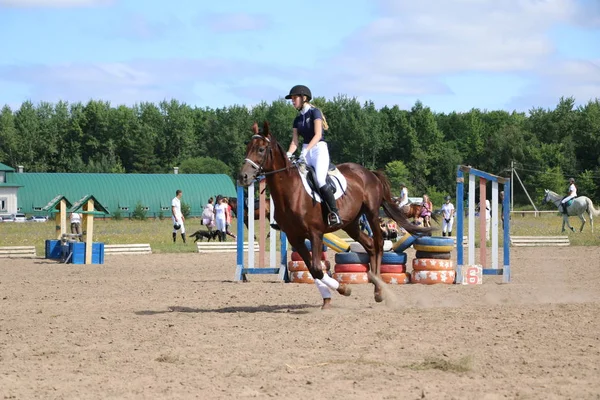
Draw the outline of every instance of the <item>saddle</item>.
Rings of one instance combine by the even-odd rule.
[[[312,191],[311,197],[315,200],[314,192],[321,194],[319,185],[316,179],[316,172],[312,166],[305,165],[307,172],[306,179],[311,191]],[[338,179],[339,184],[339,178],[332,173],[338,170],[334,164],[330,163],[329,165],[328,172],[326,179],[326,185],[332,188],[332,193],[336,194],[337,188],[333,180],[333,178]],[[321,201],[323,201],[322,196],[321,197]]]

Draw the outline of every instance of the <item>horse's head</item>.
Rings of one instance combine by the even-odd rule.
[[[274,170],[275,159],[274,154],[282,151],[275,139],[271,134],[268,122],[265,120],[262,132],[260,131],[257,122],[252,127],[252,131],[253,135],[247,145],[246,153],[244,161],[238,177],[239,184],[246,187],[250,185],[260,174]],[[285,156],[281,158],[288,159]]]
[[[544,204],[549,201],[550,201],[550,191],[547,189],[545,189],[544,192],[545,193],[544,197],[542,201],[542,204]]]

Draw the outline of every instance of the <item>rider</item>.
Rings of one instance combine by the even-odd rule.
[[[574,178],[570,178],[569,181],[568,196],[565,197],[561,202],[564,214],[567,214],[567,203],[571,200],[577,197],[577,189],[575,185],[575,181]]]
[[[326,181],[330,160],[327,144],[324,137],[324,130],[328,129],[327,123],[321,111],[308,102],[313,98],[309,88],[303,85],[297,85],[292,87],[289,93],[285,98],[292,100],[292,104],[299,112],[293,123],[293,137],[286,156],[290,157],[295,152],[298,146],[298,135],[303,136],[303,144],[299,160],[314,168],[317,181],[321,195],[327,204],[330,211],[328,218],[328,223],[330,227],[341,226],[341,222],[333,191]]]

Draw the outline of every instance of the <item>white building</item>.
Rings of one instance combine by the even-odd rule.
[[[24,185],[12,182],[12,178],[14,175],[15,170],[7,165],[0,163],[0,216],[5,215],[17,214],[17,192],[19,188]]]

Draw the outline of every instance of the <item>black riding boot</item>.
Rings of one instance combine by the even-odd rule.
[[[174,244],[176,241],[176,232],[174,232],[172,234]]]
[[[341,219],[339,216],[337,207],[333,192],[329,185],[325,185],[320,188],[320,192],[330,211],[328,218],[328,223],[330,227],[334,227],[342,225]]]
[[[184,233],[182,233],[181,236],[184,244],[186,244],[186,234]]]
[[[562,206],[562,210],[563,214],[567,214],[568,213],[567,210],[567,203],[569,202],[566,202],[561,204]]]

